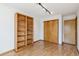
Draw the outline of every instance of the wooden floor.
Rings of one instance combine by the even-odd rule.
[[[43,41],[39,41],[35,43],[27,46],[25,49],[17,53],[14,51],[8,53],[3,55],[4,56],[78,56],[78,53],[75,46],[66,44],[63,44],[63,46],[59,46],[56,44],[55,44],[48,42]]]

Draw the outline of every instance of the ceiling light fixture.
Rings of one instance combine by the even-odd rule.
[[[52,14],[52,12],[51,12],[40,3],[36,3],[44,9],[42,10],[44,10],[50,14]]]

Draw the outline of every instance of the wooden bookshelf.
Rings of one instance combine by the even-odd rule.
[[[16,50],[15,48],[16,52],[17,52],[25,48],[25,46],[26,48],[28,44],[32,44],[33,42],[33,17],[28,16],[17,13],[16,16],[16,40],[15,40],[16,42],[15,46]]]
[[[22,49],[24,49],[22,48],[26,46],[26,40],[27,42],[26,37],[26,22],[27,24],[26,20],[27,22],[26,16],[18,13],[16,14],[17,26],[17,33],[16,46],[16,51],[18,51]]]
[[[33,18],[28,16],[27,17],[27,44],[29,44],[33,43]]]

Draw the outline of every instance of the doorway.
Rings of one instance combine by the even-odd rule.
[[[77,19],[73,19],[69,20],[64,20],[64,38],[63,43],[65,43],[75,45],[77,44]]]

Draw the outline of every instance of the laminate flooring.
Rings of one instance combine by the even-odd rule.
[[[67,44],[64,44],[61,46],[58,45],[50,42],[44,41],[38,41],[34,43],[29,45],[24,49],[23,50],[16,53],[15,51],[12,51],[2,55],[3,56],[78,56],[79,55],[77,49],[76,50],[76,46],[71,45]]]

